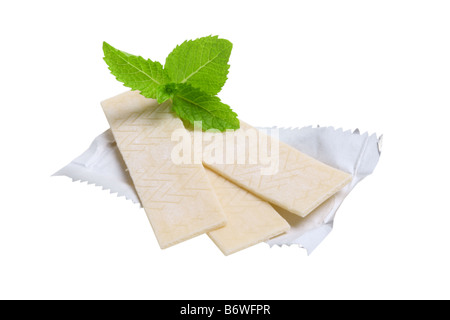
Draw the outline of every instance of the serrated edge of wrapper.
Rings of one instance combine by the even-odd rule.
[[[110,129],[108,129],[94,139],[87,150],[73,160],[68,164],[56,172],[51,175],[54,176],[65,176],[69,178],[74,182],[87,182],[87,185],[93,185],[118,197],[123,197],[137,205],[142,206],[131,179],[126,173],[121,177],[96,171],[89,165],[93,165],[88,160],[95,156],[101,156],[101,150],[106,151],[106,156],[110,155],[109,149],[105,149],[109,143],[109,147],[118,148],[114,145],[116,144]],[[125,167],[122,159],[120,158],[121,162],[116,164]],[[134,194],[131,194],[128,190],[133,187]]]

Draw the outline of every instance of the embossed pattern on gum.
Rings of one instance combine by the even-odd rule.
[[[306,216],[322,203],[341,189],[351,181],[352,175],[329,166],[301,152],[282,142],[277,140],[279,152],[279,165],[278,170],[275,174],[267,175],[260,174],[267,166],[258,161],[255,165],[247,161],[243,164],[238,164],[237,159],[232,163],[215,163],[215,159],[203,154],[203,165],[243,188],[261,198],[286,210],[302,217]],[[241,128],[235,131],[234,135],[245,134],[245,130],[254,130],[253,134],[259,138],[272,139],[264,133],[240,120]],[[234,146],[235,150],[246,149],[237,141]],[[245,140],[239,140],[235,138],[235,140],[246,144]],[[209,137],[206,141],[212,141]],[[224,141],[223,146],[228,145]]]
[[[290,226],[268,202],[264,201],[236,185],[210,170],[207,170],[208,177],[222,205],[227,217],[227,223],[224,227],[208,232],[208,235],[225,255],[229,255],[271,238],[289,230]]]
[[[146,99],[137,92],[129,91],[101,102],[103,109],[109,123],[116,142],[129,171],[142,205],[147,215],[159,244],[161,248],[166,248],[193,237],[224,226],[226,222],[226,217],[216,195],[213,190],[206,174],[205,168],[200,164],[192,164],[174,165],[171,159],[171,151],[176,142],[171,142],[171,134],[175,129],[184,128],[182,121],[170,111],[170,104],[166,103],[159,105],[152,99]]]

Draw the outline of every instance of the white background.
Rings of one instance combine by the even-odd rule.
[[[128,1],[3,1],[0,5],[1,158],[0,209],[0,299],[419,299],[450,298],[450,239],[448,117],[446,112],[450,105],[450,5],[447,1]],[[94,137],[109,128],[99,102],[127,90],[111,76],[103,60],[102,42],[106,41],[122,50],[162,62],[177,43],[211,34],[230,40],[234,45],[230,61],[229,79],[219,96],[239,114],[240,118],[256,126],[334,126],[384,135],[383,153],[375,172],[357,185],[338,211],[333,231],[310,256],[299,247],[270,248],[264,243],[226,257],[204,235],[165,250],[160,250],[144,212],[130,202],[90,185],[71,182],[69,178],[49,176],[87,148]]]

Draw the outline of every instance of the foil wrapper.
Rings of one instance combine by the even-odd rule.
[[[301,128],[278,128],[279,139],[306,154],[326,164],[351,174],[353,177],[352,182],[328,199],[307,216],[303,218],[278,207],[273,206],[288,222],[291,227],[289,231],[265,242],[270,246],[297,245],[306,249],[309,255],[333,229],[333,221],[340,206],[346,197],[359,182],[374,171],[381,154],[382,140],[383,136],[365,133],[361,134],[358,129],[354,130],[344,130],[331,127],[314,127],[310,126]],[[87,182],[99,186],[118,196],[122,196],[136,204],[140,204],[139,198],[111,131],[109,129],[95,138],[88,149],[54,174],[54,176],[66,176],[75,181]],[[257,128],[269,133],[274,128]]]

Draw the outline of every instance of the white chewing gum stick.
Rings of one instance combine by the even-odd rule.
[[[225,255],[229,255],[271,238],[289,230],[290,226],[277,212],[269,203],[257,197],[210,170],[207,170],[208,177],[217,195],[227,217],[227,223],[224,227],[208,232],[208,235]]]
[[[162,249],[225,225],[226,217],[217,197],[212,188],[202,164],[187,164],[175,165],[171,159],[171,152],[176,142],[171,141],[171,135],[174,130],[184,129],[183,122],[172,113],[170,103],[159,104],[154,100],[145,98],[135,91],[130,91],[106,100],[101,103],[103,109],[109,123],[116,142],[126,164],[143,207],[147,215],[159,244]]]
[[[224,141],[220,144],[223,154],[219,160],[213,153],[205,152],[209,145],[205,143],[202,161],[205,166],[250,192],[265,200],[299,216],[304,217],[326,200],[341,189],[351,181],[352,176],[347,173],[326,165],[282,142],[269,136],[240,120],[240,128],[232,133],[234,140],[231,152],[236,154],[232,161],[224,159],[232,154],[227,146],[230,142]],[[271,165],[268,156],[262,161],[261,153],[264,148],[258,147],[255,155],[249,149],[255,143],[261,143],[266,141],[271,154]],[[215,141],[218,133],[208,132],[204,133],[203,141]],[[245,154],[245,161],[239,162],[238,152],[243,150]],[[267,170],[272,165],[277,170]],[[218,139],[225,137],[224,133]],[[245,137],[249,137],[246,141]]]

